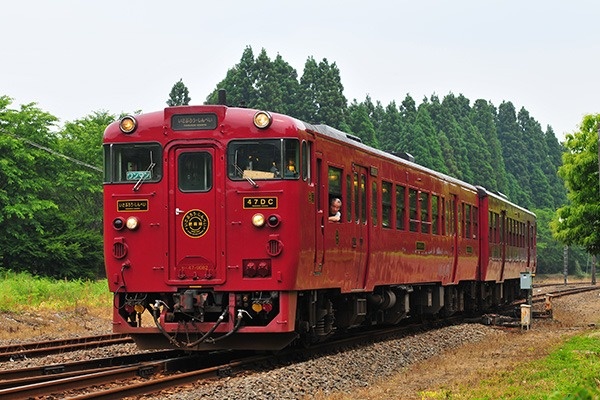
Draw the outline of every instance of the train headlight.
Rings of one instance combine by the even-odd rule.
[[[252,216],[252,224],[256,227],[260,227],[264,226],[265,222],[265,218],[263,214],[257,213]]]
[[[133,231],[139,228],[139,220],[135,217],[129,217],[126,222],[126,224],[127,228]]]
[[[261,129],[265,129],[269,127],[270,126],[272,122],[272,118],[270,114],[268,112],[264,111],[260,111],[256,112],[253,118],[254,124],[257,128]]]
[[[121,119],[119,123],[119,127],[122,132],[126,134],[130,134],[134,132],[137,127],[137,123],[136,119],[132,116],[126,116]]]

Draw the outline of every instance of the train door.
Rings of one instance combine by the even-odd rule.
[[[224,282],[225,278],[222,262],[219,262],[218,256],[223,250],[223,230],[218,228],[223,219],[222,209],[219,205],[225,200],[217,197],[224,192],[222,179],[214,179],[218,175],[214,167],[219,156],[217,147],[199,145],[194,147],[174,147],[169,150],[169,183],[170,239],[170,265],[168,271],[168,280],[180,284],[188,281],[195,284],[204,283],[216,284]]]
[[[450,193],[450,199],[448,200],[447,209],[448,214],[447,219],[448,226],[447,233],[452,237],[452,250],[450,254],[452,261],[452,282],[456,282],[458,270],[459,258],[460,238],[459,221],[460,221],[458,196],[456,194]]]
[[[508,228],[507,211],[502,209],[500,220],[500,233],[501,255],[501,262],[500,275],[499,280],[502,281],[504,280],[504,273],[506,262],[507,253],[508,245]]]
[[[316,160],[316,197],[315,205],[316,209],[315,216],[316,219],[315,224],[315,256],[314,273],[319,274],[322,272],[324,260],[324,239],[325,215],[323,193],[324,189],[323,182],[322,159],[319,153]]]
[[[354,217],[351,242],[352,247],[355,251],[354,258],[354,270],[356,274],[352,280],[353,284],[352,289],[363,289],[365,285],[367,269],[369,244],[369,228],[367,218],[369,214],[368,200],[368,172],[366,167],[355,165],[353,171],[353,178],[354,194],[353,192]]]

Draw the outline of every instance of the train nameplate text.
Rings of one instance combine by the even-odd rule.
[[[277,197],[243,197],[243,209],[274,209],[278,208],[278,201]]]
[[[212,130],[217,128],[217,118],[216,114],[208,113],[210,114],[205,113],[201,114],[176,114],[171,117],[171,128],[175,131],[207,130]]]
[[[148,204],[148,200],[117,200],[117,208],[119,212],[128,211],[148,211],[149,207]]]

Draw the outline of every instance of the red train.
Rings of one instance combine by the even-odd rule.
[[[295,341],[310,343],[323,340],[334,333],[366,325],[395,324],[407,317],[487,309],[520,298],[520,272],[536,272],[536,215],[481,187],[471,185],[362,144],[359,139],[324,125],[311,125],[285,115],[221,105],[171,107],[158,112],[125,117],[107,127],[104,136],[104,218],[106,272],[114,300],[114,332],[131,334],[141,348],[174,347],[198,350],[227,348],[242,349],[280,349]],[[339,221],[329,221],[330,201],[340,199]]]

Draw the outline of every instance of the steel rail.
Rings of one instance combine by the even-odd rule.
[[[198,356],[186,356],[157,361],[146,362],[135,365],[129,365],[114,367],[106,370],[42,382],[7,388],[0,390],[0,398],[23,399],[28,399],[38,396],[47,396],[61,394],[69,390],[75,390],[85,388],[94,385],[101,385],[125,379],[140,377],[147,377],[154,374],[175,368],[177,367],[169,367],[169,363],[179,363],[184,362],[186,358],[195,358]]]
[[[5,361],[65,352],[113,345],[118,344],[132,343],[133,341],[128,335],[120,334],[108,334],[106,335],[93,336],[69,339],[65,339],[37,342],[33,342],[3,346],[0,347],[0,361]]]
[[[97,359],[54,364],[42,366],[0,371],[0,389],[36,383],[56,379],[60,379],[80,375],[85,371],[89,373],[126,365],[138,364],[144,362],[161,360],[183,356],[185,353],[180,350],[163,350],[160,351],[113,357],[101,358]]]

